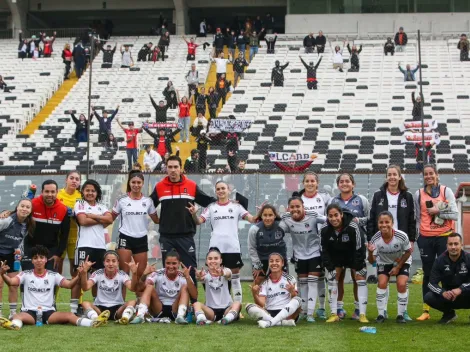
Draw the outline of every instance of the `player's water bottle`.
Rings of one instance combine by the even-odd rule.
[[[20,258],[22,257],[18,254],[15,254],[14,258],[14,262],[13,267],[14,271],[17,272],[21,271],[21,263]]]
[[[26,197],[32,200],[35,196],[37,188],[36,185],[32,184],[31,184],[25,195],[25,197]]]
[[[372,334],[376,334],[376,329],[375,327],[365,326],[360,328],[360,332],[362,332]]]
[[[190,305],[187,312],[186,320],[188,324],[190,324],[194,321],[193,320],[194,313],[192,305]]]
[[[42,307],[38,307],[37,309],[36,318],[36,326],[39,327],[43,326],[43,314]]]

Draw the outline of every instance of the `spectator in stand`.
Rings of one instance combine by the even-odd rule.
[[[193,103],[196,107],[196,112],[198,115],[201,114],[205,117],[206,109],[206,104],[207,96],[205,93],[205,88],[206,87],[202,86],[199,91],[196,89],[193,94]]]
[[[304,38],[303,42],[304,50],[305,48],[305,53],[313,53],[316,45],[316,40],[314,36],[314,33],[312,32]]]
[[[179,108],[179,123],[181,126],[180,141],[179,139],[178,143],[182,143],[184,141],[189,144],[190,113],[191,105],[190,101],[185,95],[180,99],[178,91],[176,91]],[[191,100],[191,95],[190,98]]]
[[[79,41],[77,45],[74,48],[73,52],[72,52],[75,69],[77,78],[80,79],[82,74],[85,67],[85,51],[82,45],[81,41]]]
[[[332,59],[333,63],[333,69],[336,69],[340,71],[341,72],[343,72],[343,64],[344,60],[343,59],[343,55],[342,55],[345,43],[345,40],[343,43],[343,47],[341,50],[340,46],[335,46]]]
[[[355,44],[351,48],[348,42],[347,47],[347,48],[351,56],[350,61],[351,66],[348,72],[359,72],[360,65],[359,64],[359,55],[362,50],[362,44],[358,50]]]
[[[0,90],[3,90],[3,92],[8,93],[10,92],[10,89],[9,91],[8,86],[6,82],[4,81],[2,76],[0,74]]]
[[[214,87],[210,87],[208,91],[207,100],[207,104],[209,108],[210,118],[211,119],[215,119],[217,115],[217,109],[220,99],[220,97],[218,93],[215,89]]]
[[[28,43],[29,48],[28,52],[28,56],[29,58],[33,58],[33,57],[35,50],[38,50],[39,52],[39,46],[43,34],[41,32],[40,34],[40,38],[37,38],[36,35],[32,35],[31,39]]]
[[[199,32],[198,37],[206,37],[207,33],[206,20],[205,18],[200,22],[199,27]]]
[[[167,104],[171,109],[176,109],[178,105],[176,93],[174,86],[172,82],[173,81],[168,81],[167,85],[165,88],[163,92],[163,96],[165,97]]]
[[[142,129],[138,129],[134,128],[134,122],[129,122],[129,128],[125,128],[121,123],[119,119],[116,120],[118,124],[124,132],[126,137],[126,151],[128,162],[128,170],[131,171],[132,167],[138,160],[138,149],[137,151],[138,145],[137,138],[138,134],[142,132]]]
[[[160,55],[160,50],[158,46],[156,45],[155,45],[150,55],[150,60],[155,63],[158,59]]]
[[[424,100],[422,98],[421,94],[418,95],[415,100],[415,92],[412,92],[411,95],[412,99],[413,107],[412,111],[413,121],[420,121],[421,119],[421,115],[424,104]]]
[[[137,58],[137,61],[150,61],[151,57],[153,43],[152,42],[148,42],[150,43],[143,45],[143,47],[139,50]]]
[[[227,33],[226,40],[226,44],[228,49],[229,55],[233,58],[235,57],[235,53],[237,44],[237,38],[236,34],[234,30],[231,30],[233,31]]]
[[[231,62],[232,59],[229,53],[228,59],[224,59],[224,54],[222,51],[218,56],[220,57],[216,58],[218,57],[211,57],[210,55],[210,60],[216,64],[216,76],[218,80],[222,74],[226,75],[227,63]]]
[[[188,84],[188,96],[190,96],[196,92],[198,88],[199,82],[198,72],[196,69],[196,64],[192,62],[191,66],[191,70],[187,73],[186,77],[185,77]]]
[[[165,173],[167,172],[167,168],[166,165],[168,160],[171,155],[167,152],[164,156],[162,160],[163,161],[159,163],[156,168],[155,171],[159,171]],[[179,147],[175,147],[176,152],[175,155],[179,157],[180,151]]]
[[[168,49],[170,42],[170,40],[169,31],[163,32],[158,43],[158,47],[159,47],[161,53],[162,61],[164,61],[165,57],[165,53]]]
[[[65,80],[69,79],[69,75],[71,70],[71,65],[73,57],[72,52],[70,49],[70,44],[66,43],[62,52],[62,56],[63,62],[65,65],[65,69],[64,80]]]
[[[428,164],[432,164],[433,160],[432,159],[432,149],[435,144],[434,141],[430,141],[432,142],[425,142],[425,146],[424,150],[425,154],[425,160],[423,160],[423,151],[422,142],[416,143],[415,146],[416,166],[416,170],[421,171],[423,171],[423,166]]]
[[[29,47],[27,39],[23,39],[22,36],[22,32],[20,29],[19,34],[19,39],[18,54],[18,58],[20,58],[24,60],[28,55]]]
[[[324,36],[322,31],[320,29],[319,34],[315,39],[315,42],[317,50],[317,53],[320,54],[324,53],[325,48],[326,44],[326,37]]]
[[[167,129],[161,128],[162,129],[157,129],[157,133],[154,133],[148,129],[148,124],[143,124],[143,130],[149,134],[154,140],[154,149],[163,159],[167,153],[172,154],[172,148],[171,144],[174,137],[177,134],[182,130],[176,129],[175,131],[171,131],[171,129]]]
[[[406,70],[403,70],[401,66],[401,64],[399,61],[398,66],[399,70],[403,73],[404,77],[404,81],[415,81],[415,74],[418,70],[419,68],[419,64],[413,69],[411,69],[411,67],[408,63],[406,66]]]
[[[139,162],[135,162],[132,166],[131,170],[129,171],[133,170],[132,171],[136,170],[134,171],[138,171],[142,172],[142,167],[140,163]]]
[[[265,17],[264,24],[265,29],[266,27],[266,33],[269,34],[273,34],[274,28],[274,19],[271,15],[270,13],[267,13]]]
[[[158,164],[162,161],[162,157],[154,150],[151,147],[151,145],[146,145],[145,150],[143,161],[144,167],[144,171],[149,172],[153,172]]]
[[[52,38],[48,37],[49,36],[40,38],[43,42],[44,47],[43,52],[44,57],[51,57],[53,50],[53,44],[55,40],[56,32],[54,32]]]
[[[121,68],[129,68],[134,65],[134,63],[131,52],[129,48],[129,45],[124,45],[124,51],[121,45],[120,51],[122,57]]]
[[[92,117],[93,119],[93,113],[90,117],[90,120],[87,120],[85,115],[84,114],[80,114],[79,118],[77,119],[75,115],[76,114],[71,113],[72,120],[73,120],[76,125],[76,130],[74,136],[78,143],[85,142],[89,141],[88,140],[88,124],[91,123]]]
[[[253,24],[254,30],[258,32],[259,33],[263,27],[263,22],[261,20],[260,16],[257,16]]]
[[[226,79],[225,73],[223,73],[218,79],[216,82],[216,86],[215,87],[219,97],[222,101],[222,106],[225,105],[227,93],[229,92],[230,88],[231,82],[227,80]]]
[[[187,61],[195,61],[196,49],[199,45],[197,44],[195,44],[195,42],[194,38],[190,38],[190,41],[187,41],[185,37],[186,36],[183,36],[183,40],[186,42],[187,46],[188,53],[187,56]]]
[[[238,152],[239,148],[239,134],[236,132],[231,133],[229,132],[224,132],[225,137],[226,151],[227,153],[231,151],[236,152]]]
[[[198,137],[200,136],[200,132],[207,129],[208,123],[207,119],[206,119],[202,113],[199,113],[197,117],[194,120],[194,122],[190,129],[192,134],[194,137]]]
[[[219,56],[223,51],[225,41],[225,37],[224,36],[221,32],[221,28],[217,28],[216,33],[214,37],[213,45],[215,48],[215,56]]]
[[[395,52],[395,46],[393,42],[392,41],[391,37],[388,37],[386,42],[384,45],[384,55],[387,56],[389,52],[390,53],[392,57],[393,56]]]
[[[243,54],[244,57],[247,43],[249,43],[249,38],[245,35],[244,30],[240,30],[240,32],[238,36],[237,37],[237,45],[239,52]]]
[[[191,155],[186,160],[184,164],[184,172],[187,173],[195,173],[199,171],[199,152],[197,149],[193,149],[192,151],[191,149]]]
[[[296,162],[295,160],[289,161],[286,166],[284,163],[277,162],[274,162],[274,165],[278,167],[281,170],[290,173],[296,173],[305,171],[313,162],[317,157],[317,155],[313,154],[310,156],[310,160],[306,161],[303,165],[296,166]],[[298,187],[298,185],[296,185],[296,190]]]
[[[94,115],[98,121],[99,125],[99,132],[98,141],[99,143],[103,143],[107,141],[108,137],[111,133],[111,125],[113,120],[118,112],[119,108],[119,105],[117,105],[116,109],[112,112],[111,117],[108,117],[108,112],[104,109],[102,113],[103,114],[102,118],[95,110],[93,106],[92,109],[94,111]]]
[[[396,34],[394,40],[397,52],[403,52],[405,49],[408,40],[407,35],[404,31],[403,27],[400,27],[398,32]]]
[[[207,165],[207,151],[209,144],[211,140],[206,134],[206,130],[201,130],[198,138],[196,138],[197,148],[199,155],[199,170],[202,174],[206,171]]]
[[[322,59],[322,56],[320,56],[319,60],[318,60],[316,65],[315,66],[313,62],[310,62],[308,66],[305,61],[302,59],[300,55],[299,56],[299,57],[302,63],[306,69],[307,71],[307,85],[308,89],[312,90],[312,89],[316,90],[317,88],[317,82],[316,73]]]
[[[158,123],[166,123],[167,121],[167,110],[169,109],[169,105],[167,104],[162,100],[160,100],[158,106],[150,94],[149,95],[150,99],[156,113],[155,121]]]
[[[109,133],[108,138],[105,143],[105,148],[108,149],[113,150],[117,150],[118,148],[118,144],[116,139],[112,133]]]
[[[254,55],[258,53],[258,50],[260,42],[260,37],[263,33],[265,29],[263,28],[259,34],[258,35],[256,31],[253,31],[249,38],[250,52],[250,64],[252,60],[254,56]]]
[[[267,54],[274,54],[275,52],[275,46],[277,38],[277,33],[275,33],[274,39],[273,37],[265,38],[265,39],[267,46]]]
[[[278,87],[282,87],[284,84],[284,75],[283,73],[284,69],[288,67],[289,63],[288,61],[285,65],[281,66],[279,60],[275,60],[275,66],[272,70],[271,79],[273,86]]]
[[[233,61],[234,84],[234,88],[236,88],[238,84],[238,79],[244,79],[244,76],[245,68],[249,65],[244,56],[244,52],[240,51],[238,55],[238,58]]]
[[[458,43],[457,47],[460,51],[460,61],[470,61],[469,56],[470,44],[467,38],[466,34],[462,34]]]

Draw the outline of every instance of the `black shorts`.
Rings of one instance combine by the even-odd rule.
[[[272,316],[270,317],[274,317],[282,310],[267,310],[267,312]],[[295,318],[295,322],[297,322],[299,319],[299,315]]]
[[[215,308],[207,307],[210,308],[214,313],[214,317],[213,321],[216,322],[222,319],[225,315],[225,311],[226,311],[228,307],[226,308]]]
[[[87,247],[80,247],[75,249],[75,259],[74,264],[77,269],[86,259],[88,256],[88,261],[96,263],[92,267],[93,270],[104,269],[104,254],[106,253],[106,249],[102,249]]]
[[[48,324],[48,321],[51,315],[57,311],[51,310],[47,310],[49,311],[43,311],[42,314],[42,323],[44,324]],[[37,318],[37,312],[34,310],[24,310],[26,311],[21,311],[21,313],[26,313],[33,317],[36,324]]]
[[[230,269],[234,269],[238,268],[239,269],[243,267],[244,265],[240,253],[223,253],[222,256],[222,262],[223,266],[228,268]]]
[[[263,273],[259,275],[262,276],[267,276],[265,275],[268,271],[269,267],[269,261],[267,260],[263,260],[265,261],[261,261],[262,265]],[[285,263],[282,269],[283,271],[283,272],[287,273],[289,272],[288,267],[288,262],[286,258],[284,258],[284,263]]]
[[[377,264],[377,275],[386,275],[387,277],[391,277],[390,276],[389,272],[393,269],[394,265],[392,264]],[[401,268],[397,276],[404,275],[409,277],[410,265],[408,264],[404,264]]]
[[[162,307],[162,311],[158,314],[157,318],[168,318],[172,320],[173,321],[175,321],[177,315],[175,311],[174,313],[173,310],[172,306],[168,305],[163,305]]]
[[[109,320],[118,320],[116,316],[117,311],[123,306],[121,305],[117,305],[109,307],[98,305],[95,306],[100,310],[101,313],[107,310],[111,311],[110,312]]]
[[[166,236],[160,236],[160,245],[162,256],[162,262],[164,263],[166,258],[166,254],[171,251],[174,250],[179,254],[181,262],[187,267],[192,266],[192,268],[197,268],[196,248],[193,236],[176,237]]]
[[[139,238],[136,238],[119,233],[118,244],[117,250],[118,249],[124,249],[131,250],[133,255],[137,254],[142,253],[148,252],[149,248],[148,247],[148,239],[147,235]]]
[[[12,253],[8,254],[0,254],[0,261],[3,262],[7,261],[6,262],[5,264],[9,266],[9,271],[8,269],[7,273],[11,273],[15,272],[14,267],[15,255],[13,251]]]
[[[321,257],[315,257],[305,260],[299,259],[295,259],[295,270],[297,274],[307,274],[311,272],[322,272],[323,269],[322,264]]]

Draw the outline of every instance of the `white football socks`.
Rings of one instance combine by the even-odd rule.
[[[232,310],[228,312],[224,317],[228,324],[232,322],[237,318],[238,314],[238,312],[234,310]]]
[[[318,295],[319,305],[319,309],[325,309],[326,292],[326,288],[325,277],[323,273],[322,273],[319,278],[318,281]]]
[[[271,318],[271,326],[274,326],[282,321],[287,319],[290,315],[294,314],[299,308],[301,304],[301,299],[298,297],[294,297],[275,317]]]
[[[148,311],[148,306],[146,304],[140,303],[137,308],[137,316],[141,317],[143,318]]]
[[[386,308],[386,289],[382,289],[377,287],[376,292],[376,302],[378,311],[378,315],[380,315],[384,316],[384,312]]]
[[[78,310],[79,303],[79,299],[70,299],[70,309],[72,313],[77,314]]]
[[[85,315],[88,319],[95,320],[98,318],[98,314],[95,310],[91,309],[87,309],[89,310],[86,310]]]
[[[254,304],[248,304],[246,308],[248,315],[252,318],[256,320],[263,320],[267,321],[271,320],[272,317],[270,316],[268,312]]]
[[[240,275],[239,273],[237,274],[232,274],[231,280],[232,284],[232,288],[233,300],[236,302],[242,302],[242,288],[240,279]]]
[[[14,319],[13,318],[12,323],[19,328],[22,328],[23,324],[23,322],[19,319]]]
[[[403,293],[398,292],[397,307],[398,311],[398,315],[399,315],[403,316],[406,310],[407,310],[408,298],[408,290]]]
[[[337,309],[342,309],[343,305],[343,302],[338,301],[338,285],[336,280],[329,280],[328,283],[329,296],[329,300],[331,312],[331,314],[337,314]]]
[[[357,280],[358,289],[358,293],[359,307],[360,314],[366,314],[368,295],[368,288],[366,280]]]
[[[317,276],[309,275],[307,279],[308,279],[308,306],[307,313],[309,316],[313,316],[314,314],[318,292],[318,278]]]
[[[298,278],[299,282],[299,286],[300,296],[302,302],[301,305],[302,311],[303,313],[307,313],[307,309],[308,291],[308,278],[306,277],[300,277]]]
[[[183,319],[186,315],[187,310],[187,306],[183,304],[180,304],[178,307],[177,316],[183,317]]]
[[[84,327],[90,327],[92,326],[94,321],[90,319],[84,318],[79,318],[76,323],[77,326]]]
[[[130,306],[127,306],[122,314],[122,317],[127,319],[130,320],[135,312],[135,311],[134,307]]]

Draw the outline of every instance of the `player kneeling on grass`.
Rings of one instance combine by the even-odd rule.
[[[162,323],[169,323],[174,320],[177,324],[187,324],[185,318],[190,297],[197,300],[197,289],[190,276],[191,267],[187,268],[180,262],[180,258],[177,252],[171,251],[166,255],[165,262],[165,267],[156,271],[152,266],[147,266],[140,281],[140,286],[145,285],[145,287],[138,306],[137,316],[132,320],[131,324],[143,323],[145,315],[149,312],[156,317],[156,321]],[[183,271],[177,270],[181,266]]]
[[[378,217],[378,227],[379,231],[374,235],[368,245],[368,259],[371,264],[377,262],[378,281],[376,297],[378,312],[377,323],[383,323],[385,320],[385,307],[387,286],[391,276],[396,276],[398,299],[397,305],[398,313],[396,320],[397,323],[406,323],[404,316],[408,303],[407,283],[409,276],[409,270],[412,262],[411,253],[411,246],[407,234],[399,230],[394,230],[393,225],[394,221],[391,213],[387,211],[382,211]]]
[[[284,263],[284,259],[282,255],[277,253],[272,253],[269,257],[269,274],[266,279],[260,286],[256,285],[250,286],[256,304],[247,304],[246,309],[249,316],[257,320],[259,327],[264,328],[275,326],[296,326],[295,322],[298,318],[300,313],[301,299],[298,295],[297,290],[297,286],[295,278],[283,272]]]
[[[56,286],[69,289],[73,288],[78,282],[83,273],[83,269],[79,267],[78,275],[71,280],[68,280],[58,273],[44,269],[49,257],[49,252],[46,247],[38,245],[32,248],[31,254],[32,262],[34,269],[20,272],[16,277],[8,277],[6,273],[9,269],[5,262],[1,262],[0,272],[1,276],[8,286],[17,286],[22,285],[24,290],[22,304],[21,313],[14,315],[11,321],[5,318],[0,318],[0,325],[4,328],[12,330],[19,330],[24,324],[29,325],[35,325],[37,320],[38,314],[42,315],[42,319],[41,323],[48,324],[73,324],[78,326],[91,327],[97,327],[106,324],[109,315],[109,311],[105,311],[95,320],[84,318],[79,318],[74,314],[70,312],[57,312],[55,308],[54,293]]]
[[[119,255],[114,251],[107,251],[104,255],[104,269],[95,270],[88,280],[86,274],[95,263],[90,262],[88,256],[82,266],[81,287],[86,292],[96,285],[97,289],[97,294],[93,304],[89,302],[83,302],[82,305],[86,317],[92,320],[96,320],[102,312],[109,311],[109,317],[120,324],[127,325],[135,313],[136,300],[125,302],[123,296],[123,286],[130,290],[137,285],[137,272],[138,266],[132,258],[131,263],[126,263],[129,267],[132,273],[132,283],[127,273],[119,269]]]
[[[365,261],[366,253],[366,249],[362,239],[358,224],[353,220],[354,216],[350,213],[342,210],[338,204],[330,204],[327,208],[327,223],[321,228],[321,238],[322,258],[323,264],[327,271],[328,288],[330,293],[330,303],[331,315],[326,322],[331,323],[339,321],[338,310],[338,283],[342,274],[347,268],[351,268],[351,275],[355,277],[358,287],[359,311],[360,309],[359,323],[368,323],[366,312],[368,293],[366,280],[367,270]]]
[[[205,284],[205,291],[206,303],[205,305],[199,302],[193,304],[196,317],[196,323],[199,325],[207,325],[216,322],[226,325],[232,322],[238,318],[241,307],[241,303],[232,301],[228,285],[229,280],[232,278],[232,271],[228,268],[221,267],[222,261],[222,255],[217,247],[211,247],[206,257],[206,264],[209,269],[207,273],[204,269],[196,272],[197,279]]]

